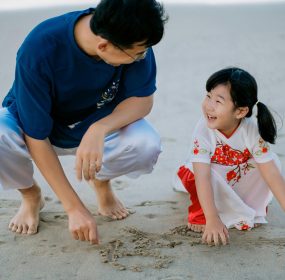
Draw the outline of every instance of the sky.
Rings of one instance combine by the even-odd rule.
[[[97,0],[0,0],[0,10],[30,9],[33,8],[60,6],[65,5],[76,5],[76,4],[92,6],[100,1]],[[285,0],[159,0],[166,4],[170,3],[181,4],[190,3],[209,4],[213,5],[220,4],[234,4],[238,3],[247,4],[257,3],[280,2],[285,2]]]

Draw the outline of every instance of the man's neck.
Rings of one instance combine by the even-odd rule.
[[[90,26],[90,20],[92,16],[93,15],[86,15],[88,16],[84,16],[78,20],[76,24],[75,23],[74,34],[75,40],[79,48],[88,55],[96,59],[100,60],[100,58],[96,53],[94,45],[95,46],[97,42],[97,36],[91,31]]]

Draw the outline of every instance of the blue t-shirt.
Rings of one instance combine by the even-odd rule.
[[[85,132],[91,124],[111,113],[117,105],[125,99],[134,96],[140,97],[152,95],[156,89],[155,83],[156,67],[154,55],[150,47],[144,60],[116,67],[107,64],[102,60],[98,61],[84,53],[78,46],[74,37],[74,30],[75,24],[80,17],[91,13],[93,9],[82,11],[77,11],[46,20],[33,29],[24,41],[17,54],[15,79],[12,87],[2,103],[3,107],[8,107],[9,111],[17,118],[24,132],[32,138],[43,140],[49,138],[52,144],[59,147],[70,148],[78,146]]]

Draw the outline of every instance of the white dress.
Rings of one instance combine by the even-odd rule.
[[[240,229],[249,229],[253,227],[255,223],[267,223],[266,218],[267,206],[272,198],[272,194],[268,186],[263,179],[256,163],[265,163],[274,160],[280,170],[280,162],[276,155],[270,151],[270,147],[268,143],[263,140],[260,135],[256,124],[252,118],[247,118],[243,119],[238,127],[230,137],[227,137],[217,130],[208,128],[204,118],[198,122],[194,131],[189,159],[185,162],[185,167],[188,167],[193,173],[192,162],[199,162],[211,164],[211,182],[214,194],[214,201],[222,221],[228,228],[233,227]],[[180,180],[176,180],[176,188],[181,184]]]

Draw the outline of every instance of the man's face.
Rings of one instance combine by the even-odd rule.
[[[112,65],[113,66],[118,66],[122,64],[130,64],[136,61],[138,61],[145,58],[148,49],[141,42],[133,44],[132,48],[126,49],[124,49],[118,46],[113,44],[109,41],[108,44],[105,48],[99,48],[97,51],[97,55],[108,64]]]

